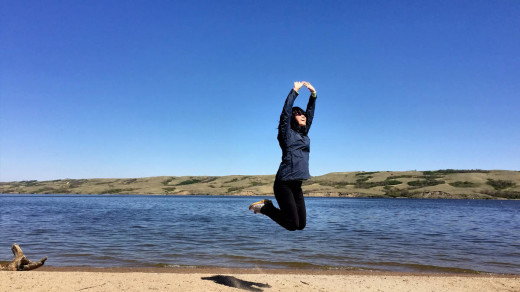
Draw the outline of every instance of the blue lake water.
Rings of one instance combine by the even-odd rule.
[[[415,272],[483,272],[520,274],[520,201],[445,200],[335,198],[306,198],[308,221],[306,230],[291,232],[283,229],[266,217],[249,211],[247,206],[259,198],[251,197],[205,196],[25,195],[0,195],[0,260],[12,260],[11,244],[18,243],[31,260],[49,256],[46,264],[54,266],[125,267],[178,266],[211,266],[257,268],[375,269]]]

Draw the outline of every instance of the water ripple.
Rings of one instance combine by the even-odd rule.
[[[253,200],[249,197],[167,196],[76,196],[0,195],[0,259],[10,259],[12,255],[9,248],[12,243],[18,242],[30,258],[49,257],[48,264],[55,266],[88,266],[99,267],[122,266],[201,266],[342,269],[379,269],[399,271],[415,271],[520,273],[520,215],[520,201],[350,199],[342,198],[307,198],[308,218],[307,228],[302,232],[289,232],[278,226],[265,216],[251,214],[246,208]]]

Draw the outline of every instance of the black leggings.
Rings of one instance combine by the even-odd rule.
[[[283,227],[291,231],[304,229],[306,225],[306,211],[302,188],[301,190],[302,181],[283,181],[275,180],[274,187],[274,193],[280,209],[277,208],[270,204],[261,209],[261,212],[269,217]]]

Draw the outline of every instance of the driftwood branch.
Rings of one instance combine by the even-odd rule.
[[[12,245],[11,249],[14,255],[14,259],[9,263],[4,265],[0,264],[0,270],[17,271],[26,271],[35,269],[41,267],[47,259],[47,257],[45,257],[36,262],[34,262],[26,258],[22,250],[19,245],[15,243]]]

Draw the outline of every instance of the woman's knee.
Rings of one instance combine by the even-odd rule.
[[[291,226],[287,226],[286,229],[290,231],[303,230],[305,227],[305,225],[301,226],[295,225],[289,225]]]
[[[295,231],[299,229],[299,225],[297,221],[289,220],[286,225],[285,228],[290,231]]]
[[[286,225],[286,229],[290,231],[302,230],[306,227],[306,223],[304,222],[295,221],[291,221]]]

